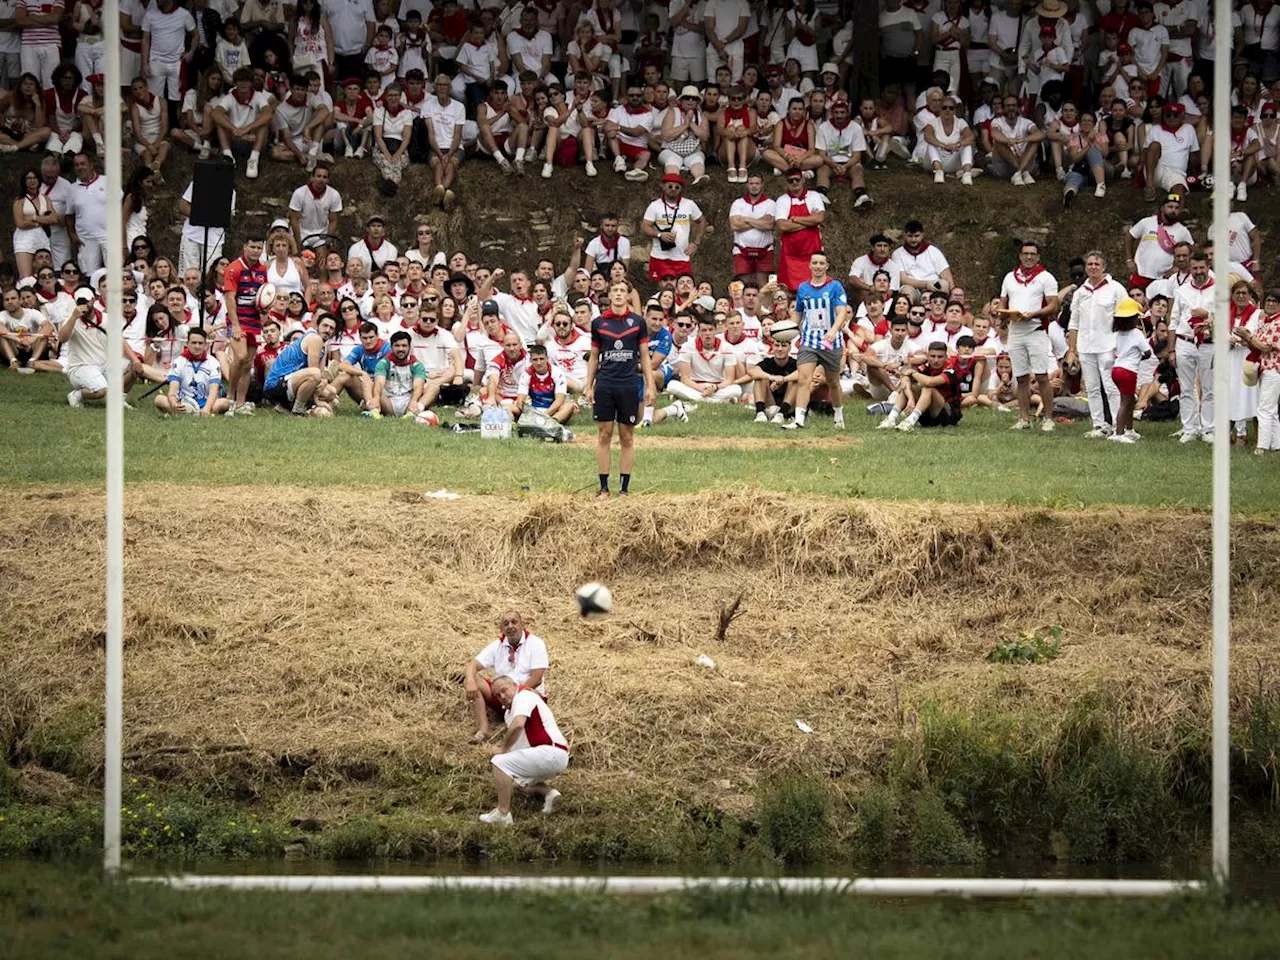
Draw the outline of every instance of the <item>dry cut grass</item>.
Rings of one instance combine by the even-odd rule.
[[[759,774],[796,767],[858,782],[879,769],[921,700],[936,694],[961,711],[998,699],[1054,715],[1085,690],[1107,688],[1130,722],[1157,740],[1180,716],[1208,713],[1209,521],[1205,514],[891,505],[747,493],[638,498],[603,505],[571,498],[424,500],[414,494],[152,486],[132,489],[127,508],[126,750],[131,770],[195,785],[225,781],[252,795],[296,776],[314,790],[384,779],[409,768],[459,784],[480,782],[485,753],[469,744],[459,681],[462,664],[493,635],[499,612],[516,606],[549,643],[551,702],[573,746],[572,790],[597,801],[658,793],[742,804]],[[0,529],[0,740],[22,745],[73,705],[100,702],[104,505],[98,496],[43,492],[7,502]],[[1274,624],[1280,620],[1280,528],[1250,521],[1236,530],[1234,659],[1242,688],[1257,664],[1273,664]],[[1035,667],[1000,666],[983,660],[997,640],[1058,622],[1067,630],[1064,656]],[[612,586],[617,612],[603,622],[583,622],[571,607],[572,586],[595,578]],[[740,614],[719,643],[720,607],[741,595]],[[714,671],[693,664],[700,653],[716,660]]]

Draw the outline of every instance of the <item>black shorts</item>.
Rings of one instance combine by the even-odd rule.
[[[924,428],[933,427],[944,427],[958,425],[962,417],[962,412],[959,407],[948,404],[944,404],[940,410],[935,414],[927,411],[923,413],[919,421],[919,426]]]
[[[279,381],[269,389],[264,390],[263,395],[264,400],[275,405],[288,406],[292,403],[288,396],[288,382],[286,378]]]
[[[615,422],[627,425],[635,425],[638,421],[640,398],[634,386],[610,385],[597,384],[594,396],[593,419],[598,422]]]

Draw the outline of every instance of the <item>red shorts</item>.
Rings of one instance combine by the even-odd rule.
[[[1144,278],[1134,273],[1129,277],[1129,289],[1138,288],[1145,291],[1149,285],[1153,282],[1153,279]]]
[[[648,146],[635,146],[619,140],[619,144],[620,154],[629,160],[633,160],[645,153],[649,152]]]
[[[554,160],[555,166],[570,167],[576,166],[578,153],[578,141],[576,137],[565,137],[558,143]]]
[[[736,276],[754,273],[769,273],[774,271],[775,260],[773,248],[740,248],[733,254],[733,271]]]
[[[689,260],[675,260],[650,257],[648,275],[651,281],[658,282],[667,277],[679,277],[687,274],[691,275]]]
[[[1112,368],[1111,375],[1122,397],[1135,397],[1137,390],[1137,372],[1116,366]]]

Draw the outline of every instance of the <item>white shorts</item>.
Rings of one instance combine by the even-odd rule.
[[[1055,362],[1047,332],[1037,326],[1030,329],[1019,329],[1030,325],[1025,322],[1011,323],[1007,350],[1011,361],[1013,377],[1018,378],[1029,375],[1041,376],[1050,374],[1054,368]]]
[[[1156,187],[1161,191],[1167,191],[1187,183],[1187,173],[1178,171],[1165,163],[1161,162],[1156,165],[1154,176]]]
[[[394,415],[398,417],[403,415],[407,412],[413,396],[407,395],[389,396],[387,398],[391,405]]]
[[[493,765],[508,775],[518,786],[526,788],[546,781],[565,772],[569,761],[569,755],[567,751],[551,745],[542,745],[496,755],[490,759]]]
[[[42,249],[51,249],[50,236],[42,229],[36,228],[16,229],[13,234],[13,243],[12,248],[15,253],[22,253],[33,254]]]
[[[690,170],[694,165],[705,166],[706,159],[704,154],[700,151],[688,156],[684,156],[669,150],[664,149],[658,155],[659,164],[669,171],[677,172]]]
[[[74,389],[93,393],[106,391],[108,387],[108,371],[106,366],[78,365],[67,369],[66,373],[69,381]],[[129,362],[121,356],[122,371],[127,373],[130,366]]]

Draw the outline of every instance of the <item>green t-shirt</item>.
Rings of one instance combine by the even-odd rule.
[[[413,384],[416,379],[426,379],[426,373],[425,368],[421,362],[415,359],[410,364],[404,365],[392,364],[387,357],[379,361],[375,369],[375,377],[385,377],[386,381],[384,389],[385,394],[389,396],[411,396],[413,392]]]

